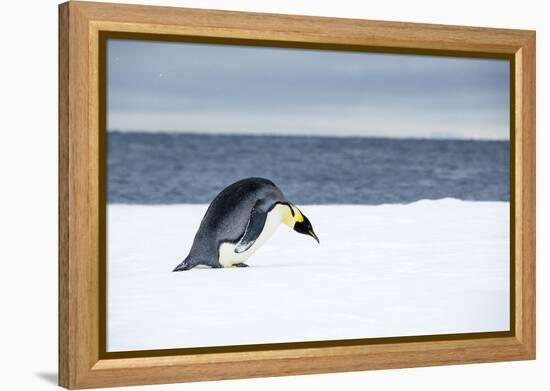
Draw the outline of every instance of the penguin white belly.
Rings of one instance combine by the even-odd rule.
[[[230,267],[235,264],[244,262],[272,236],[287,216],[289,212],[288,206],[278,204],[268,213],[264,227],[259,237],[250,248],[243,252],[239,253],[234,252],[236,244],[226,242],[222,243],[219,249],[219,263],[224,267]]]

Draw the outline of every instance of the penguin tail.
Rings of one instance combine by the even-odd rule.
[[[173,269],[173,272],[185,271],[189,270],[195,266],[189,262],[187,258],[185,260],[178,265]]]

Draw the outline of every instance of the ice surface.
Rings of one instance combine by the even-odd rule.
[[[248,260],[249,268],[201,269],[175,273],[171,270],[186,256],[207,205],[168,205],[162,206],[108,205],[108,265],[107,269],[108,351],[139,350],[341,339],[495,331],[507,330],[509,326],[509,204],[505,202],[468,202],[450,199],[407,204],[369,205],[300,205],[301,210],[309,217],[321,241],[320,246],[310,237],[298,234],[282,225],[271,240]]]

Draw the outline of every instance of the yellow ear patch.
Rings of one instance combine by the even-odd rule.
[[[299,209],[291,205],[287,204],[280,204],[275,208],[281,208],[283,217],[282,222],[292,228],[294,227],[295,223],[299,223],[304,221],[304,218],[302,214]]]
[[[293,210],[295,214],[295,216],[294,218],[296,222],[303,222],[304,220],[304,218],[302,214],[299,210],[298,208],[293,207]]]

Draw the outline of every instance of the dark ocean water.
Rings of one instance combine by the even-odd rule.
[[[107,183],[109,203],[145,204],[208,203],[226,186],[242,178],[253,176],[269,178],[279,186],[290,200],[298,204],[362,204],[407,203],[422,199],[456,198],[464,200],[509,201],[509,141],[436,140],[262,136],[128,133],[109,132],[107,151]]]

